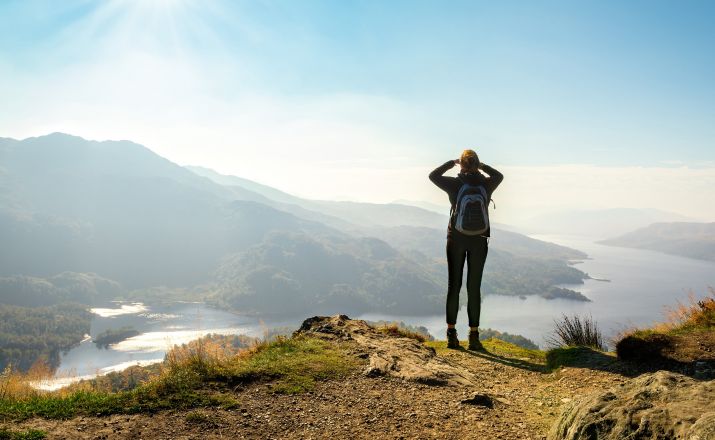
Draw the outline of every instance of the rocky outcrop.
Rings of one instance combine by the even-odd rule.
[[[343,314],[330,317],[315,317],[305,320],[295,335],[306,334],[323,338],[351,341],[356,344],[359,356],[369,358],[369,365],[363,373],[369,376],[391,376],[431,385],[446,385],[469,386],[474,384],[474,376],[466,369],[437,356],[434,350],[411,338],[390,336],[382,333],[361,320],[352,320]]]
[[[576,440],[593,439],[606,440],[637,439],[664,440],[669,439],[710,440],[715,439],[715,381],[699,381],[680,374],[664,371],[642,375],[620,386],[603,393],[598,393],[585,398],[564,410],[549,434],[549,440]]]

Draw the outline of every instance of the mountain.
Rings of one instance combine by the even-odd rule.
[[[446,260],[444,256],[447,216],[436,216],[420,208],[395,204],[377,204],[307,200],[290,195],[239,177],[222,175],[206,168],[190,167],[193,171],[231,188],[243,185],[242,190],[256,190],[268,197],[276,196],[281,201],[291,203],[281,206],[288,209],[299,206],[313,211],[327,212],[346,221],[343,225],[332,224],[351,235],[376,237],[393,247],[414,262],[412,266],[417,268],[432,279],[439,293],[444,289],[444,275],[446,271]],[[581,300],[588,300],[584,296],[572,290],[553,287],[562,284],[581,284],[588,275],[568,265],[567,261],[584,259],[588,255],[576,250],[530,238],[518,233],[500,229],[504,225],[495,225],[490,243],[490,257],[487,262],[482,290],[486,294],[496,294],[520,296],[539,295],[548,298],[560,297]],[[434,303],[422,301],[417,303],[410,302],[401,306],[416,313],[426,310],[434,310]],[[309,274],[303,273],[292,279],[299,285],[310,285]],[[308,296],[331,289],[324,285],[320,290],[305,292]],[[364,298],[369,298],[372,294],[354,285]],[[383,304],[380,311],[391,308]],[[333,308],[324,313],[336,313]],[[231,292],[242,290],[233,288]],[[379,303],[377,297],[372,302]],[[434,224],[438,226],[421,226]]]
[[[255,192],[273,201],[296,206],[312,212],[319,212],[343,220],[344,226],[351,225],[355,228],[382,226],[386,227],[406,225],[410,226],[441,227],[447,224],[447,216],[414,206],[404,204],[392,203],[385,204],[339,201],[329,201],[304,199],[240,177],[223,175],[209,169],[201,167],[188,167],[186,168],[221,185],[232,187],[237,187]]]
[[[330,241],[303,234],[279,232],[271,235],[262,244],[225,258],[216,275],[218,289],[213,296],[234,308],[246,308],[281,315],[306,313],[323,314],[337,313],[343,308],[357,313],[380,310],[385,313],[414,315],[427,314],[442,307],[443,289],[438,278],[417,261],[409,259],[383,241],[375,238],[333,237]]]
[[[50,298],[77,300],[87,303],[110,298],[85,287],[77,297],[54,285],[56,274],[70,272],[86,278],[95,276],[121,286],[121,296],[157,298],[175,293],[238,309],[269,313],[303,313],[314,310],[348,313],[379,311],[429,313],[441,309],[445,287],[444,230],[446,216],[406,205],[319,201],[302,199],[239,177],[217,175],[210,170],[181,167],[130,141],[88,141],[78,137],[57,133],[19,141],[0,139],[0,243],[0,278],[0,297],[13,297],[25,292],[40,292]],[[496,229],[484,287],[485,294],[560,296],[582,299],[576,292],[553,288],[556,284],[579,283],[587,275],[567,265],[567,260],[582,257],[578,252]]]
[[[693,221],[687,217],[675,213],[653,209],[619,208],[612,209],[557,211],[533,217],[518,226],[529,233],[542,234],[583,235],[602,239],[622,234],[647,225],[658,222],[670,222]]]
[[[259,202],[283,211],[289,212],[303,219],[320,222],[335,228],[346,230],[356,230],[358,226],[346,220],[316,210],[308,201],[273,188],[247,179],[236,176],[223,175],[204,167],[187,166],[185,168],[198,175],[204,177],[221,186],[226,190],[230,192],[233,198],[243,200]]]
[[[399,199],[394,201],[391,203],[398,204],[418,207],[420,208],[442,214],[449,210],[449,206],[448,202],[443,205],[438,204],[425,201],[417,200],[413,200]]]
[[[237,188],[242,188],[250,191],[256,194],[261,195],[263,200],[270,200],[283,203],[298,205],[306,201],[298,197],[289,194],[269,186],[258,183],[251,180],[236,176],[220,174],[213,170],[208,168],[196,166],[186,166],[185,168],[200,176],[205,177],[221,185]]]
[[[103,278],[95,274],[88,274],[69,272],[65,272],[48,278],[42,278],[20,275],[5,277],[0,277],[0,304],[5,304],[28,307],[47,306],[70,302],[88,305],[99,304],[120,296],[125,293],[125,289],[117,282]]]
[[[308,221],[259,203],[237,199],[233,192],[168,161],[142,146],[126,141],[95,142],[59,133],[14,143],[3,151],[0,186],[8,189],[7,196],[14,202],[0,207],[0,241],[4,244],[0,256],[0,275],[24,274],[44,277],[66,271],[95,273],[119,281],[130,289],[155,285],[186,286],[208,281],[220,258],[226,254],[259,242],[269,230],[279,228],[316,234],[338,232],[320,223]]]
[[[674,223],[656,223],[648,226],[611,239],[601,241],[600,243],[615,246],[654,250],[665,253],[699,259],[715,261],[715,222],[708,223],[676,222]]]

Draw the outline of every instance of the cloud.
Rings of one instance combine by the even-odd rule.
[[[228,14],[213,2],[168,1],[164,2],[102,2],[88,15],[47,40],[33,57],[49,56],[34,70],[21,63],[10,64],[13,57],[0,57],[0,101],[11,104],[0,106],[0,135],[21,138],[60,131],[95,139],[131,139],[180,164],[204,165],[225,173],[241,175],[307,197],[387,202],[395,199],[424,200],[446,205],[446,196],[426,179],[430,170],[448,158],[457,155],[464,140],[492,145],[492,150],[484,150],[483,160],[526,161],[509,143],[535,147],[554,143],[554,135],[566,127],[554,127],[509,125],[507,113],[491,113],[491,106],[478,106],[463,120],[449,116],[456,103],[435,102],[422,108],[397,97],[352,90],[326,89],[316,92],[290,90],[271,83],[282,75],[262,76],[264,72],[293,68],[285,59],[264,61],[259,56],[267,41],[278,46],[289,44],[282,32],[266,28],[236,12]],[[608,167],[581,165],[499,167],[507,177],[496,195],[496,220],[508,223],[553,209],[626,207],[659,208],[702,219],[715,220],[715,163],[703,163],[696,167],[673,163],[655,167]],[[605,145],[586,145],[587,138],[574,135],[570,140],[591,156]],[[235,30],[231,40],[209,25]],[[296,82],[306,72],[284,73]],[[434,90],[442,91],[444,84],[435,84]],[[206,16],[222,18],[218,21],[206,20]]]

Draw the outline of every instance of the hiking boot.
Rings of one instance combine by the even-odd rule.
[[[459,341],[457,335],[456,329],[454,328],[448,328],[447,331],[447,347],[451,349],[455,349],[459,348]]]
[[[472,330],[469,334],[469,343],[468,348],[469,350],[478,351],[483,351],[485,350],[479,339],[479,334],[478,330]]]

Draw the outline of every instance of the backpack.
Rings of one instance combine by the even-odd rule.
[[[465,235],[480,235],[485,233],[489,228],[488,204],[490,199],[484,186],[464,183],[458,193],[455,204],[452,210],[451,219],[456,230]]]

